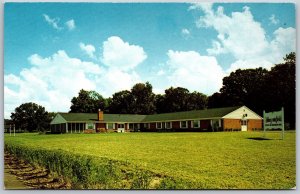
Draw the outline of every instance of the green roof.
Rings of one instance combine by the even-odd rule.
[[[181,120],[204,119],[216,118],[220,118],[235,110],[241,106],[235,107],[217,108],[201,110],[187,111],[181,112],[167,113],[148,115],[126,114],[108,114],[104,113],[104,122],[130,122],[134,123],[145,122],[168,121]],[[58,113],[68,122],[79,122],[98,121],[97,113]]]
[[[182,112],[166,113],[149,115],[142,121],[144,122],[163,121],[185,120],[200,119],[220,118],[235,110],[239,108],[240,107],[228,107],[224,108],[217,108],[201,110],[187,111]]]
[[[105,118],[103,118],[105,122],[140,122],[147,116],[145,115],[127,114],[105,114],[104,112],[103,117]],[[65,120],[70,122],[71,121],[75,122],[84,121],[84,122],[91,121],[98,121],[98,114],[96,113],[59,113]]]

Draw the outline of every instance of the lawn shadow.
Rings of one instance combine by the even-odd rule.
[[[246,139],[257,140],[272,140],[272,139],[261,137],[250,137]]]

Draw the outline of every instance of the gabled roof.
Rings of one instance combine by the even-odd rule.
[[[103,118],[105,122],[130,122],[134,123],[145,122],[170,121],[179,120],[185,120],[202,119],[221,118],[229,113],[230,113],[241,107],[242,106],[236,107],[217,108],[201,110],[187,111],[181,112],[167,113],[148,115],[126,114],[108,114],[104,113]],[[98,121],[97,113],[57,113],[67,122],[91,122]]]

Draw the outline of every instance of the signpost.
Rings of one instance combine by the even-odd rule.
[[[264,138],[266,135],[266,130],[269,129],[281,129],[282,131],[282,139],[284,139],[284,108],[282,107],[283,108],[279,111],[266,113],[265,111],[263,112],[264,122]]]

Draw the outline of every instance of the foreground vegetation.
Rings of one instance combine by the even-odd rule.
[[[262,132],[219,132],[217,133],[129,133],[121,134],[117,133],[105,134],[75,134],[53,135],[23,134],[17,134],[16,137],[5,135],[5,150],[38,165],[45,166],[51,171],[64,176],[72,182],[73,188],[102,188],[112,189],[116,188],[141,189],[149,188],[162,189],[280,189],[288,189],[296,186],[296,136],[294,132],[286,132],[284,140],[280,140],[280,133],[270,132],[266,136],[271,140],[261,140]]]

